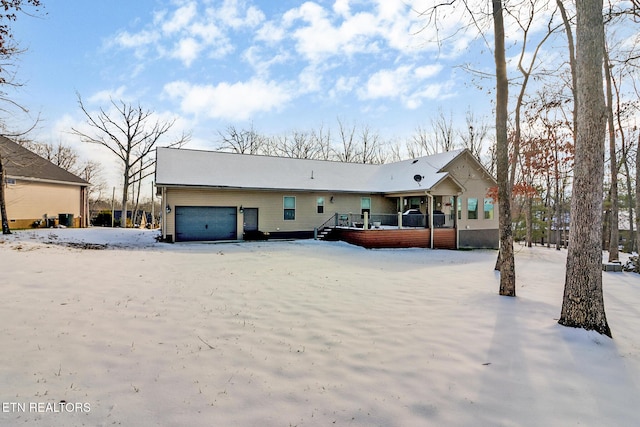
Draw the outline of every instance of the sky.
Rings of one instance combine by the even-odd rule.
[[[76,147],[84,157],[107,162],[112,155],[103,147],[88,147],[68,132],[73,128],[87,129],[76,95],[80,94],[88,110],[109,109],[111,99],[136,104],[154,112],[160,120],[175,120],[173,139],[183,131],[192,132],[192,141],[186,148],[219,149],[219,133],[231,125],[273,135],[302,130],[337,128],[337,120],[359,126],[369,126],[386,140],[406,140],[419,127],[427,128],[440,110],[462,124],[467,109],[491,124],[492,80],[479,80],[460,67],[466,65],[491,74],[493,59],[489,39],[477,38],[473,32],[460,31],[461,14],[453,11],[439,15],[438,29],[418,13],[434,2],[423,0],[318,0],[314,1],[214,0],[91,0],[45,1],[45,16],[20,16],[14,27],[16,40],[25,51],[18,60],[17,79],[25,84],[12,97],[30,111],[30,118],[40,117],[39,125],[31,135],[37,142],[62,142]],[[110,166],[107,173],[109,182],[118,185],[119,172]]]

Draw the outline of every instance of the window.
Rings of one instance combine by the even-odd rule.
[[[361,197],[361,213],[363,216],[365,212],[368,212],[370,215],[371,209],[371,198],[367,197],[363,197],[362,199]]]
[[[412,197],[410,198],[409,199],[409,209],[420,209],[421,207],[421,198],[419,197]]]
[[[484,219],[490,219],[488,220],[494,219],[494,206],[493,199],[491,198],[485,198],[484,201]]]
[[[468,213],[467,218],[470,219],[478,219],[478,199],[476,198],[468,198],[467,201],[467,207]]]
[[[317,200],[317,213],[320,214],[324,213],[324,197],[318,197]]]
[[[459,196],[457,199],[457,217],[460,221],[462,218],[462,200]]]
[[[283,200],[284,214],[284,220],[295,220],[296,202],[296,198],[292,196],[284,196]]]
[[[16,184],[16,180],[13,178],[5,178],[5,181],[7,185],[14,185]]]

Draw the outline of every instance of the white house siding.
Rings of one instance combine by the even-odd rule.
[[[371,211],[378,213],[394,213],[396,208],[395,201],[381,195],[327,192],[314,192],[241,190],[173,188],[166,188],[165,193],[165,209],[166,221],[164,233],[166,237],[175,238],[175,206],[209,206],[245,208],[258,208],[258,227],[260,231],[272,233],[311,232],[337,213],[359,213],[361,209],[361,197],[371,197]],[[285,196],[291,196],[296,198],[296,209],[295,220],[284,220],[284,208],[283,204]],[[238,212],[237,229],[237,237],[241,237],[243,233],[243,215]],[[324,198],[324,213],[317,213],[317,200],[320,196]],[[171,208],[171,212],[166,214],[166,204]]]
[[[59,214],[71,214],[78,219],[82,214],[82,187],[77,185],[71,185],[22,180],[18,179],[14,184],[8,184],[5,189],[7,213],[11,227],[20,228],[30,227],[35,220],[43,220],[45,216],[52,218],[57,218]]]

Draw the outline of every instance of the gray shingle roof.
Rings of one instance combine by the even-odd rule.
[[[65,170],[9,139],[0,135],[0,153],[4,167],[6,176],[16,179],[22,179],[37,180],[71,184],[82,186],[86,186],[90,184],[81,178]]]

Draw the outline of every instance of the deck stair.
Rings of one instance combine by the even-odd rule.
[[[326,226],[319,230],[317,236],[318,240],[326,240],[326,238],[330,235],[334,228],[329,226]]]

